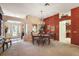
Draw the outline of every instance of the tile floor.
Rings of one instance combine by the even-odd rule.
[[[25,41],[21,40],[15,43],[13,43],[13,45],[3,53],[2,52],[1,56],[79,56],[79,47],[75,45],[72,45],[61,43],[60,42],[51,40],[51,44],[47,46],[48,45],[44,46],[40,46],[34,45],[30,42]]]

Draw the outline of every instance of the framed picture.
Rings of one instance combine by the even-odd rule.
[[[55,26],[51,26],[51,31],[55,31]]]

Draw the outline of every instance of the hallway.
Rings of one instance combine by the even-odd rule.
[[[60,43],[57,41],[55,41],[51,40],[51,44],[49,46],[45,45],[47,46],[40,46],[34,45],[30,42],[25,42],[22,40],[18,41],[20,42],[14,43],[12,43],[14,44],[1,55],[4,56],[74,56],[72,55],[77,56],[79,56],[79,47],[78,46],[66,44]]]

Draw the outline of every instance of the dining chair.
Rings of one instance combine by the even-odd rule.
[[[36,34],[32,32],[31,31],[32,41],[33,44],[37,43],[39,46],[39,36]]]
[[[1,52],[4,52],[4,42],[3,38],[0,38],[0,48],[2,51]],[[2,53],[0,53],[0,54],[1,54]]]

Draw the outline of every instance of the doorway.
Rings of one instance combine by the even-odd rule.
[[[60,21],[59,24],[59,41],[64,43],[71,44],[71,36],[70,38],[71,34],[70,36],[71,31],[70,27],[71,23],[71,20],[63,20],[65,21]]]

